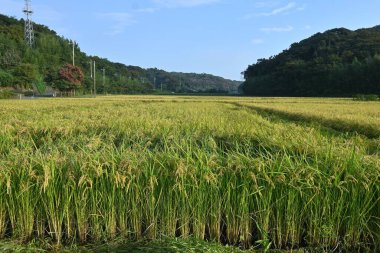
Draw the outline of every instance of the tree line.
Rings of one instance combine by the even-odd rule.
[[[97,81],[97,93],[121,94],[148,93],[161,91],[184,92],[197,92],[211,90],[226,92],[236,91],[240,83],[210,75],[205,78],[200,74],[190,74],[192,78],[182,73],[173,73],[153,68],[149,69],[144,69],[137,66],[129,66],[119,63],[115,63],[97,56],[89,56],[80,50],[79,46],[75,46],[75,71],[70,64],[72,60],[72,46],[69,39],[58,36],[56,32],[43,25],[35,24],[35,45],[31,48],[24,42],[24,21],[0,14],[0,89],[10,89],[21,92],[32,90],[43,93],[48,86],[61,91],[76,90],[83,93],[91,93],[93,89],[93,81],[91,77],[90,61],[96,61],[97,70],[95,74]],[[80,74],[80,78],[75,82],[67,78],[69,73],[63,74],[67,70],[74,71],[69,74]],[[195,77],[201,85],[196,86],[192,81]],[[103,74],[101,69],[105,69],[105,82],[103,82]]]
[[[309,38],[298,43],[292,44],[290,48],[275,56],[265,59],[259,59],[256,64],[250,65],[244,73],[245,81],[241,87],[244,93],[249,95],[266,96],[326,96],[343,97],[352,96],[356,94],[380,94],[380,26],[352,31],[343,28],[330,30],[323,33],[316,34]]]

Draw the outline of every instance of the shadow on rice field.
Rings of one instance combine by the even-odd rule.
[[[222,98],[193,98],[184,103],[178,97],[175,103],[165,97],[153,99],[135,96],[111,98],[26,101],[0,101],[0,173],[0,239],[23,243],[0,246],[5,251],[29,245],[29,250],[34,250],[31,242],[40,242],[41,248],[66,250],[111,252],[242,252],[237,246],[246,250],[254,249],[263,251],[276,250],[306,252],[304,248],[320,248],[326,251],[339,250],[355,251],[376,250],[380,240],[380,168],[376,141],[361,135],[327,134],[313,124],[295,124],[290,120],[277,120],[245,109],[246,104],[251,105],[253,101],[228,98],[224,104]],[[121,242],[103,244],[117,239],[123,238]],[[309,109],[312,116],[321,113]],[[376,113],[370,119],[377,123]],[[355,110],[356,105],[349,105]]]
[[[248,104],[233,103],[237,106],[249,108],[264,116],[277,117],[280,119],[302,123],[302,124],[317,125],[345,134],[360,134],[365,136],[371,139],[376,139],[380,138],[380,129],[376,126],[369,124],[365,122],[355,121],[357,122],[349,121],[343,121],[339,119],[335,119],[324,117],[321,115],[312,115],[303,113],[299,113],[287,110],[260,106],[252,104],[246,105]],[[336,112],[339,113],[339,111]]]

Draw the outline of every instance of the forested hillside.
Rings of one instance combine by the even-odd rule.
[[[59,90],[65,90],[69,88],[62,79],[60,74],[64,65],[72,63],[72,46],[69,39],[58,36],[56,32],[43,25],[34,24],[36,38],[34,47],[30,48],[24,41],[24,21],[5,16],[0,14],[0,89],[8,89],[20,91],[38,90],[42,93],[49,86]],[[238,87],[241,83],[206,74],[194,74],[172,73],[156,69],[145,69],[135,66],[129,66],[119,63],[114,63],[106,59],[95,56],[88,56],[77,46],[75,50],[75,62],[84,74],[84,78],[80,85],[74,87],[84,93],[90,93],[94,84],[91,78],[90,61],[95,59],[97,66],[96,77],[97,81],[97,93],[123,94],[136,93],[151,93],[156,91],[171,92],[236,92]],[[103,86],[103,73],[101,69],[105,69],[106,78]]]
[[[354,31],[348,30],[343,28],[330,30],[323,33],[319,33],[301,42],[292,44],[290,48],[275,56],[265,59],[259,59],[256,64],[250,65],[244,73],[246,81],[241,86],[244,93],[249,95],[266,96],[349,96],[356,94],[380,94],[380,25],[369,29],[361,29]]]

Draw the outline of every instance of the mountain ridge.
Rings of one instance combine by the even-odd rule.
[[[351,96],[358,93],[369,94],[380,94],[380,25],[370,28],[363,28],[355,30],[351,30],[344,28],[334,28],[321,33],[317,33],[299,42],[294,43],[287,49],[278,54],[267,59],[259,59],[256,63],[249,66],[244,72],[245,81],[240,88],[248,95],[269,96],[336,96],[340,97]]]
[[[36,40],[34,48],[30,49],[24,41],[23,24],[23,19],[18,19],[0,14],[0,88],[12,87],[25,90],[35,88],[35,83],[43,81],[48,86],[55,87],[59,87],[57,77],[59,70],[64,64],[72,62],[72,48],[69,43],[68,39],[58,35],[55,31],[44,25],[38,24],[34,24]],[[95,60],[97,65],[97,72],[96,77],[98,81],[97,87],[98,93],[111,93],[118,94],[141,93],[168,92],[203,92],[236,93],[241,82],[227,79],[213,75],[207,74],[207,79],[204,78],[204,74],[169,72],[155,68],[144,68],[111,61],[105,58],[88,55],[82,51],[78,46],[75,50],[76,65],[80,67],[84,73],[85,77],[81,89],[84,93],[89,93],[93,86],[89,64],[89,60]],[[105,83],[103,86],[101,69],[105,69]],[[26,85],[27,79],[21,79],[23,75],[30,77]],[[26,68],[29,72],[25,73]]]

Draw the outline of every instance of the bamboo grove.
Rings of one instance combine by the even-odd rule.
[[[179,237],[206,240],[244,247],[287,249],[306,247],[320,247],[326,249],[378,249],[380,238],[380,180],[379,137],[370,137],[350,131],[340,132],[316,122],[302,123],[257,110],[253,106],[258,104],[295,103],[302,104],[306,101],[269,99],[259,100],[230,98],[158,97],[141,97],[106,97],[95,99],[43,100],[27,101],[0,101],[0,239],[9,238],[27,241],[36,238],[53,240],[57,245],[111,240],[120,237],[130,240],[169,238]],[[348,101],[323,100],[339,111],[340,103],[353,103],[359,113],[362,104]],[[373,104],[373,113],[380,111],[380,104]],[[317,105],[309,110],[318,111]]]

